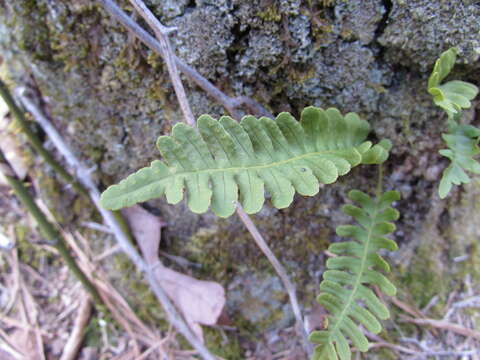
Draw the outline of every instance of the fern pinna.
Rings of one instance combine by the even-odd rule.
[[[351,360],[351,353],[347,338],[348,337],[356,348],[362,351],[368,351],[369,342],[355,322],[362,325],[369,331],[375,334],[381,332],[381,325],[377,319],[389,319],[389,311],[380,301],[375,294],[367,285],[376,285],[384,293],[391,296],[395,295],[397,288],[379,271],[390,272],[389,264],[377,253],[381,248],[393,251],[397,249],[396,242],[384,236],[395,231],[395,225],[391,222],[399,218],[399,212],[391,207],[391,203],[399,199],[399,193],[395,191],[389,191],[374,199],[370,198],[367,194],[357,190],[351,190],[348,197],[361,206],[345,205],[343,211],[354,218],[360,226],[344,225],[336,228],[338,236],[351,237],[357,240],[331,244],[328,250],[338,256],[329,259],[326,264],[328,270],[323,274],[324,279],[319,287],[322,292],[316,300],[329,311],[327,330],[315,331],[309,336],[311,341],[319,344],[315,350],[313,360]]]
[[[471,102],[477,95],[479,91],[475,85],[462,81],[454,80],[441,84],[441,83],[449,74],[453,68],[456,60],[457,51],[454,47],[441,54],[440,58],[436,62],[433,70],[428,82],[428,92],[433,96],[433,100],[435,104],[443,109],[448,114],[448,133],[441,135],[449,149],[440,150],[440,154],[448,158],[451,163],[443,172],[439,188],[439,194],[440,198],[445,198],[448,194],[454,184],[459,185],[463,183],[469,183],[470,179],[466,171],[469,171],[476,174],[480,174],[480,164],[475,158],[480,152],[480,148],[478,145],[480,141],[480,129],[473,126],[460,123],[462,113],[462,109],[466,109],[471,107]]]
[[[168,203],[175,204],[182,200],[185,187],[188,207],[195,213],[204,213],[210,206],[218,216],[227,217],[233,214],[238,200],[247,213],[257,213],[262,207],[265,199],[264,188],[271,196],[273,205],[278,208],[285,208],[292,202],[295,191],[303,195],[312,196],[319,192],[319,183],[333,183],[339,175],[345,175],[355,165],[381,163],[386,160],[391,144],[385,140],[374,146],[366,138],[370,129],[369,124],[354,113],[349,113],[344,116],[335,108],[324,110],[314,107],[308,107],[302,111],[300,123],[288,113],[280,113],[275,120],[264,117],[258,119],[252,116],[245,116],[240,123],[225,115],[217,121],[208,115],[200,116],[196,129],[181,123],[175,125],[171,136],[160,136],[156,143],[165,161],[154,160],[151,165],[131,175],[119,183],[108,188],[102,195],[101,202],[105,208],[113,210],[166,195]]]

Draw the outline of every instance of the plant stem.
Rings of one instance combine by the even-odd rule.
[[[252,236],[258,246],[270,262],[279,276],[288,294],[297,324],[297,330],[302,338],[303,346],[307,354],[311,355],[313,351],[312,343],[309,342],[297,297],[295,287],[289,278],[285,269],[268,246],[268,245],[251,219],[244,211],[240,204],[237,204],[237,214],[245,226]],[[129,0],[152,29],[161,43],[162,51],[162,55],[167,63],[171,80],[173,82],[176,94],[181,106],[186,122],[194,128],[195,124],[190,106],[186,97],[183,85],[173,60],[175,57],[167,37],[168,29],[161,23],[141,0]],[[226,108],[234,118],[238,117],[235,107],[230,105]],[[252,101],[251,99],[244,97],[242,101]],[[273,117],[270,113],[267,116]],[[223,97],[227,97],[223,92]],[[221,92],[217,88],[216,91]]]
[[[141,0],[130,0],[130,3],[134,6],[144,19],[154,31],[157,39],[159,41],[167,68],[174,87],[174,89],[182,111],[185,117],[185,122],[192,126],[196,124],[182,83],[179,76],[177,67],[175,62],[175,58],[167,35],[171,30],[161,24],[151,11],[146,6]]]
[[[92,297],[95,302],[100,305],[105,305],[95,287],[80,268],[70,253],[62,236],[52,223],[49,222],[45,215],[36,204],[24,184],[16,176],[13,170],[7,161],[2,151],[0,149],[0,156],[1,170],[7,181],[20,201],[27,209],[36,221],[42,233],[50,244],[57,250],[69,269],[82,284]]]

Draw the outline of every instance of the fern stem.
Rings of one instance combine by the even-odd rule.
[[[377,176],[378,176],[377,180],[376,195],[377,199],[379,199],[382,193],[383,187],[383,179],[384,175],[383,168],[383,164],[379,164],[378,167],[378,172]]]
[[[313,347],[308,339],[308,335],[305,326],[296,294],[296,290],[294,285],[290,280],[284,267],[283,267],[266,242],[256,226],[248,215],[243,209],[240,204],[237,204],[237,214],[255,241],[257,245],[272,265],[279,276],[288,294],[297,325],[297,330],[300,334],[302,338],[305,351],[310,355],[313,351]]]
[[[361,260],[360,270],[357,272],[355,282],[351,290],[349,297],[345,303],[344,303],[342,311],[338,317],[341,321],[337,321],[332,329],[329,329],[330,333],[335,334],[342,321],[347,315],[345,314],[350,308],[357,295],[357,291],[361,283],[361,279],[366,269],[367,259],[368,253],[369,253],[372,235],[376,218],[378,213],[378,208],[376,205],[372,218],[371,222],[372,226],[369,226],[366,244],[363,249],[363,252]],[[382,169],[380,165],[379,170],[379,177],[382,176]],[[378,193],[375,201],[379,201],[381,193]],[[379,181],[378,185],[381,192],[381,184]]]

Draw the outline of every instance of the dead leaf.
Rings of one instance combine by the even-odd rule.
[[[166,225],[160,218],[154,215],[137,205],[123,209],[122,208],[122,213],[125,217],[136,240],[141,249],[144,258],[148,265],[153,265],[158,259],[158,255],[157,253],[159,248],[161,233],[161,228]]]
[[[225,291],[221,285],[215,282],[200,280],[167,268],[161,264],[158,255],[158,249],[160,241],[161,229],[165,224],[159,217],[155,216],[139,206],[137,205],[122,210],[139,245],[143,255],[148,265],[152,266],[156,266],[155,275],[167,294],[183,314],[189,325],[199,338],[203,340],[203,332],[200,325],[215,325],[225,305]]]

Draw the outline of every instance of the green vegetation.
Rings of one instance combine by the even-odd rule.
[[[459,185],[463,183],[469,183],[470,179],[465,170],[476,174],[480,174],[480,163],[473,158],[480,153],[480,148],[477,146],[480,141],[480,129],[473,126],[460,123],[462,113],[462,109],[467,109],[471,107],[471,100],[477,96],[479,89],[475,86],[467,82],[455,80],[440,84],[450,73],[455,63],[457,51],[454,47],[442,53],[436,62],[433,70],[428,82],[428,92],[433,96],[433,100],[435,104],[443,109],[448,114],[448,133],[442,135],[449,149],[440,150],[440,154],[448,158],[452,163],[444,170],[439,188],[439,195],[442,199],[446,197],[454,184]]]
[[[382,163],[387,159],[390,142],[385,140],[373,146],[370,141],[365,141],[370,129],[369,124],[353,112],[342,116],[338,109],[330,108],[325,111],[319,108],[309,107],[302,112],[300,123],[287,113],[280,113],[275,120],[264,117],[257,119],[252,116],[245,116],[240,124],[228,116],[223,116],[218,121],[205,114],[198,119],[198,131],[184,124],[176,124],[171,135],[158,137],[157,145],[166,162],[156,160],[149,166],[138,171],[119,183],[108,188],[102,195],[102,205],[108,209],[117,209],[166,195],[168,203],[175,204],[183,200],[183,191],[186,186],[188,207],[195,213],[204,213],[210,206],[218,216],[227,217],[233,214],[238,199],[247,213],[255,213],[261,210],[265,198],[264,187],[271,194],[273,205],[278,208],[286,208],[292,203],[295,192],[311,197],[319,192],[319,183],[329,184],[337,180],[338,176],[347,174],[351,168],[360,164]]]
[[[373,199],[363,192],[352,190],[349,194],[349,198],[361,206],[345,205],[343,211],[354,218],[361,226],[345,225],[337,227],[337,235],[345,237],[352,237],[356,240],[331,244],[328,250],[337,256],[329,259],[326,264],[328,269],[325,273],[320,288],[323,292],[316,300],[330,312],[326,330],[313,332],[310,337],[311,341],[320,344],[316,347],[313,360],[351,360],[351,351],[346,337],[348,336],[357,349],[364,352],[368,350],[369,344],[367,339],[354,321],[360,323],[369,331],[376,334],[383,330],[377,318],[384,320],[389,318],[390,314],[387,308],[381,302],[375,294],[367,285],[376,285],[384,293],[390,296],[396,295],[396,287],[379,271],[390,272],[390,266],[378,253],[379,249],[397,250],[397,244],[384,236],[395,231],[395,226],[390,222],[398,219],[399,212],[391,207],[391,203],[400,199],[399,193],[395,191],[389,191]],[[366,306],[361,306],[360,302]]]

